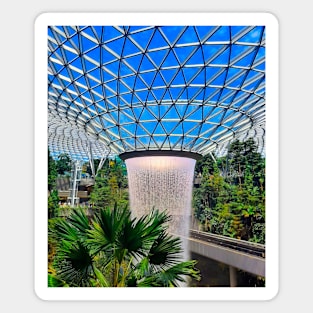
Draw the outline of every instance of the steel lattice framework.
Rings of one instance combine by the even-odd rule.
[[[265,26],[158,26],[137,27],[117,26],[50,26],[48,30],[48,86],[49,146],[55,155],[59,150],[85,159],[91,153],[97,157],[109,152],[116,154],[135,151],[156,150],[169,150],[194,152],[204,155],[217,149],[220,154],[230,140],[236,138],[255,137],[261,152],[265,152]]]

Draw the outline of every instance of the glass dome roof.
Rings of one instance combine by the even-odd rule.
[[[145,150],[169,150],[193,152],[204,155],[216,149],[222,152],[223,146],[232,139],[256,135],[260,150],[264,152],[265,136],[265,27],[260,26],[83,26],[50,26],[48,30],[48,90],[49,142],[55,153],[64,148],[86,157],[86,146],[92,146],[94,156],[109,150],[116,154]]]

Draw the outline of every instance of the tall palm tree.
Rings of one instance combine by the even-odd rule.
[[[181,261],[181,240],[172,236],[167,233],[167,227],[170,217],[166,213],[154,210],[148,215],[137,219],[131,217],[131,213],[127,208],[121,209],[116,206],[112,209],[103,209],[99,211],[91,222],[82,210],[73,210],[72,214],[66,219],[59,219],[55,223],[49,234],[56,242],[56,253],[53,263],[55,274],[49,274],[48,286],[60,286],[61,282],[68,286],[129,287],[176,287],[192,278],[199,280],[200,276],[199,271],[195,268],[196,260]]]

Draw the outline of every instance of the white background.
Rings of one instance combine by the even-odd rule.
[[[109,310],[113,312],[129,311],[142,312],[163,310],[167,312],[217,311],[222,312],[273,312],[277,310],[281,312],[288,309],[310,311],[312,278],[310,251],[311,244],[312,202],[310,198],[312,182],[311,153],[311,117],[313,104],[310,96],[311,86],[312,55],[311,14],[310,1],[273,1],[263,0],[255,3],[249,0],[225,1],[181,1],[158,0],[151,3],[146,1],[114,1],[110,2],[89,0],[61,1],[17,1],[11,0],[2,4],[0,13],[1,33],[0,59],[1,79],[1,121],[0,125],[1,143],[1,207],[2,211],[0,229],[1,240],[0,269],[0,311],[5,312],[73,312],[78,313],[88,311]],[[180,12],[270,12],[278,18],[280,25],[280,289],[278,295],[271,301],[227,302],[220,301],[210,302],[205,301],[173,302],[113,302],[43,301],[36,297],[33,287],[34,273],[33,263],[34,197],[34,132],[34,58],[34,22],[36,17],[43,12],[130,12],[128,11]]]

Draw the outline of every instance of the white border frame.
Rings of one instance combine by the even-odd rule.
[[[278,73],[279,60],[278,56],[279,38],[278,21],[275,16],[269,13],[43,13],[35,19],[35,116],[35,187],[35,198],[34,220],[35,224],[34,239],[35,248],[34,253],[34,271],[35,275],[34,286],[36,295],[43,300],[114,300],[118,301],[141,300],[178,300],[182,301],[197,300],[271,300],[277,295],[279,288],[279,153],[279,122]],[[183,25],[265,25],[266,31],[266,163],[266,287],[255,288],[251,287],[240,287],[236,288],[224,287],[190,287],[168,288],[51,288],[47,286],[47,174],[47,96],[47,26],[52,25]]]

